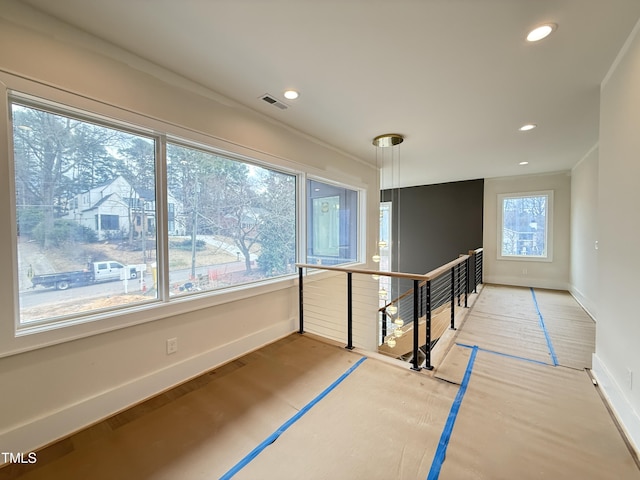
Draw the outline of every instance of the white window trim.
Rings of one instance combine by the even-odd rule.
[[[355,261],[342,263],[336,266],[344,267],[366,264],[364,259],[368,258],[366,248],[367,244],[366,239],[366,216],[364,213],[367,207],[366,196],[366,191],[364,188],[314,175],[309,174],[304,176],[303,196],[301,200],[304,223],[300,222],[301,224],[300,228],[304,230],[304,234],[301,238],[300,243],[301,254],[298,258],[303,259],[303,263],[306,263],[309,237],[308,239],[306,226],[307,220],[307,194],[306,187],[309,180],[323,183],[337,187],[348,189],[357,192],[358,197],[357,202],[358,213],[357,218],[357,257]]]
[[[7,180],[10,186],[6,194],[9,200],[11,247],[10,272],[12,279],[13,321],[0,322],[0,358],[11,355],[148,322],[261,295],[295,286],[297,280],[295,274],[177,298],[172,297],[170,303],[168,292],[159,295],[159,299],[118,310],[108,310],[48,323],[19,324],[19,292],[17,276],[17,242],[15,192],[13,180]],[[7,154],[14,147],[8,123],[9,96],[10,92],[19,92],[16,96],[34,97],[38,103],[60,105],[72,112],[90,112],[91,118],[104,118],[107,122],[116,125],[123,123],[140,131],[165,133],[158,135],[164,140],[169,137],[173,142],[177,137],[182,144],[191,142],[205,146],[208,150],[233,159],[248,162],[297,177],[298,190],[302,192],[298,199],[297,212],[298,229],[305,232],[306,212],[302,207],[306,193],[306,175],[302,169],[314,172],[314,168],[242,146],[121,108],[10,74],[0,70],[0,111],[4,112],[0,119],[0,129],[6,137]],[[165,219],[166,176],[165,167],[158,165],[161,170],[158,179],[157,192],[164,192],[158,205],[158,216]],[[14,179],[13,162],[7,162],[0,169],[8,169],[7,178]],[[360,241],[363,241],[361,218],[366,210],[361,206],[358,222]],[[158,237],[158,248],[162,253],[166,234],[164,230]],[[344,185],[358,191],[361,205],[364,199],[363,188]],[[298,259],[304,238],[304,234],[297,239]],[[160,141],[160,148],[165,149],[165,141]],[[324,182],[340,183],[322,178]]]
[[[512,193],[502,193],[497,195],[497,260],[536,262],[553,262],[553,246],[554,242],[553,227],[554,195],[554,190],[545,190],[543,191],[520,192]],[[536,196],[547,196],[546,229],[546,256],[508,255],[502,255],[503,229],[503,202],[505,198],[534,197]]]

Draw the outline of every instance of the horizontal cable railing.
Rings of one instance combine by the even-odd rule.
[[[435,269],[425,275],[426,279],[419,286],[417,307],[419,320],[418,325],[424,329],[424,343],[419,346],[419,350],[412,349],[410,359],[412,363],[417,362],[420,355],[424,356],[424,366],[428,369],[432,369],[431,358],[431,351],[447,326],[442,322],[447,320],[451,329],[455,329],[455,306],[461,307],[461,297],[464,296],[464,307],[467,306],[469,259],[469,255],[462,255],[457,259]],[[406,298],[412,292],[409,290],[387,304],[381,308],[381,331],[384,344],[380,350],[382,353],[391,354],[399,341],[396,331],[403,326],[397,319],[402,317],[408,311]],[[435,314],[439,316],[438,329],[434,332],[432,320]],[[390,325],[388,320],[393,314],[394,306],[400,314]],[[449,318],[443,316],[448,305],[451,309]]]
[[[475,292],[482,279],[482,248],[464,255],[426,274],[390,272],[313,264],[297,264],[299,272],[299,333],[305,333],[305,316],[313,325],[313,331],[331,338],[338,339],[345,334],[348,349],[354,348],[354,339],[365,348],[370,348],[374,345],[393,348],[400,337],[411,333],[410,363],[413,370],[420,370],[420,356],[424,357],[424,368],[432,369],[431,350],[439,336],[432,338],[432,318],[434,314],[441,315],[450,304],[450,327],[455,330],[455,307],[467,307],[467,300],[472,288]],[[388,293],[378,287],[377,277],[385,277],[412,282],[412,287],[380,308],[378,302]],[[346,282],[331,280],[320,285],[317,280],[304,282],[304,271],[324,271],[345,273]],[[380,332],[374,332],[377,339],[372,339],[371,321],[376,317],[380,324]],[[346,310],[346,330],[338,317]]]
[[[470,282],[469,291],[471,291],[471,286],[475,294],[477,291],[477,286],[483,283],[482,270],[483,272],[483,248],[479,248],[474,250],[470,250],[468,253],[470,257],[471,264],[473,267],[469,278]]]

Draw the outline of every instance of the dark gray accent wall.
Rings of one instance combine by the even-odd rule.
[[[424,274],[456,258],[472,249],[482,247],[483,233],[483,201],[484,179],[473,180],[387,190],[381,192],[382,201],[393,201],[392,213],[393,237],[397,241],[398,219],[400,223],[400,269],[397,264],[398,256],[397,252],[393,252],[392,270],[397,271]]]

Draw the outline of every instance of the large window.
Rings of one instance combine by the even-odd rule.
[[[156,292],[145,288],[145,268],[156,260],[156,240],[154,232],[146,228],[148,222],[138,223],[137,218],[155,218],[155,162],[156,140],[142,134],[105,125],[17,100],[11,106],[13,134],[20,318],[22,324],[92,312],[123,305],[130,305],[156,299]],[[120,281],[122,266],[126,265],[127,276]],[[121,267],[108,275],[114,262]]]
[[[15,337],[29,337],[28,345],[41,345],[122,327],[287,287],[291,284],[268,280],[295,276],[297,260],[328,265],[356,262],[360,257],[360,191],[314,179],[308,180],[285,160],[270,168],[266,153],[250,159],[247,151],[203,135],[46,87],[52,101],[10,90],[8,102],[11,139],[9,156],[14,215],[15,289]],[[300,194],[306,197],[306,212],[297,207]],[[301,248],[296,240],[303,233],[307,246]]]
[[[169,196],[174,199],[172,210],[173,226],[169,233],[169,278],[171,296],[196,291],[209,290],[294,273],[296,258],[296,177],[201,150],[170,143],[167,147],[167,163]]]
[[[516,194],[502,194],[498,196],[498,214],[500,229],[498,252],[498,257],[503,259],[514,258],[512,259],[551,260],[551,238],[550,231],[553,195],[551,191]]]
[[[308,180],[307,185],[307,262],[315,264],[334,265],[354,262],[358,260],[358,191],[313,180]]]
[[[137,127],[15,94],[10,104],[13,133],[13,162],[18,263],[19,324],[29,329],[39,325],[103,317],[113,311],[149,303],[167,302],[173,297],[215,290],[295,273],[297,224],[297,176],[176,142],[166,142],[162,136],[148,133]],[[167,174],[166,198],[157,198],[157,171]],[[158,151],[166,151],[166,158],[157,158]],[[158,234],[167,240],[158,242]]]

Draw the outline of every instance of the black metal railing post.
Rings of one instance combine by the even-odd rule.
[[[347,272],[347,336],[347,344],[345,348],[349,349],[353,349],[353,323],[352,306],[353,302],[352,293],[352,272]]]
[[[299,266],[299,333],[302,334],[304,333],[304,317],[303,294],[303,268]]]
[[[456,297],[458,297],[458,306],[460,306],[460,296],[462,289],[460,288],[460,284],[462,279],[460,275],[461,266],[460,262],[456,267],[457,278],[456,287]]]
[[[451,268],[451,284],[450,293],[451,311],[450,315],[451,329],[455,331],[455,285],[456,287],[455,280],[455,266]]]
[[[386,306],[382,311],[382,323],[381,327],[382,335],[382,342],[383,344],[387,335],[387,317]]]
[[[472,254],[474,270],[473,274],[474,280],[474,294],[477,293],[477,255],[475,252]]]
[[[465,277],[464,306],[466,308],[468,308],[468,304],[469,282],[469,261],[470,257],[468,257],[465,262]]]
[[[425,368],[429,370],[433,370],[433,366],[431,364],[431,280],[427,280],[426,285],[426,315],[425,328],[426,332],[425,351]]]
[[[421,370],[418,359],[419,343],[419,297],[419,280],[414,279],[413,282],[413,356],[412,365],[411,369],[417,371]]]

